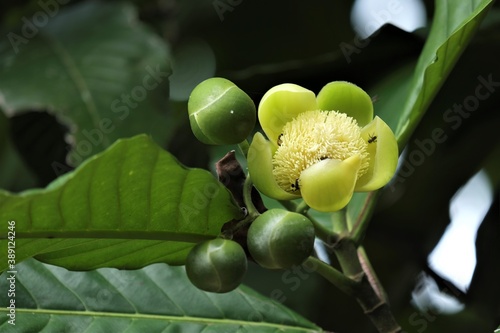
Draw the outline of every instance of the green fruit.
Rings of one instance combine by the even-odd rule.
[[[188,103],[188,110],[191,128],[197,139],[206,144],[220,145],[231,144],[237,144],[245,140],[254,128],[256,121],[256,110],[255,105],[251,98],[242,90],[229,80],[222,78],[210,78],[197,85],[190,95]]]
[[[242,247],[234,241],[219,238],[198,243],[189,253],[186,262],[186,270],[188,277],[193,284],[200,289],[205,291],[221,293],[229,292],[239,286],[247,269],[247,260],[246,255]]]
[[[248,231],[247,242],[248,248],[254,260],[260,265],[265,268],[274,269],[285,269],[302,263],[311,255],[314,246],[315,232],[312,222],[301,214],[295,213],[280,209],[272,209],[265,212],[253,221]]]

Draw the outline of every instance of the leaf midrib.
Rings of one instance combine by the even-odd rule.
[[[145,240],[191,242],[197,242],[214,238],[213,234],[189,233],[187,232],[181,233],[177,231],[161,231],[153,230],[149,231],[127,230],[96,230],[58,231],[43,230],[45,231],[21,232],[16,232],[16,240],[18,241],[24,239],[99,239],[122,240]],[[0,242],[6,240],[6,238],[0,238]]]
[[[212,324],[235,325],[244,326],[267,327],[279,329],[296,330],[303,332],[309,332],[314,333],[321,332],[323,331],[305,327],[289,326],[284,324],[280,324],[264,322],[255,322],[224,318],[220,319],[214,318],[205,318],[186,316],[155,315],[151,314],[133,313],[128,313],[96,312],[87,310],[83,311],[54,310],[50,309],[38,309],[16,308],[16,313],[24,313],[46,315],[76,316],[99,317],[122,318],[132,319],[136,320],[140,319],[149,320],[156,320],[192,323],[198,323],[207,325]],[[6,308],[0,308],[0,312],[8,313]]]

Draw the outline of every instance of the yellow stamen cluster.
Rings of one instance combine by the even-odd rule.
[[[300,174],[307,168],[324,159],[331,159],[344,160],[356,154],[361,155],[361,166],[358,172],[358,178],[366,173],[369,165],[369,155],[367,151],[367,142],[361,138],[361,129],[354,118],[335,111],[325,111],[317,110],[302,113],[283,127],[283,132],[278,141],[279,146],[273,157],[273,173],[280,187],[289,192],[295,193],[300,185]]]

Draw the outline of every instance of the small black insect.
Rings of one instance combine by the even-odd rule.
[[[369,143],[377,142],[377,136],[371,135],[369,135],[368,143],[371,144]]]
[[[277,145],[280,146],[282,145],[282,140],[283,134],[280,134],[277,140]]]
[[[293,192],[300,190],[299,181],[299,179],[297,179],[296,178],[295,183],[291,184],[292,191],[295,191]]]
[[[327,159],[329,159],[329,157],[327,156],[321,156],[320,159],[321,161]]]

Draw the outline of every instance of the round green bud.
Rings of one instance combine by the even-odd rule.
[[[223,78],[211,78],[202,82],[195,87],[190,96],[188,102],[188,110],[191,128],[197,139],[206,144],[218,145],[233,144],[237,144],[245,140],[251,132],[255,126],[256,120],[256,111],[255,104],[249,96],[232,82]]]
[[[255,261],[264,268],[275,269],[285,269],[293,266],[302,264],[311,254],[314,246],[315,232],[312,222],[301,214],[295,213],[280,209],[271,209],[256,218],[252,223],[248,231],[247,242],[249,251]]]
[[[217,238],[212,240],[202,242],[196,245],[189,253],[185,265],[188,278],[196,287],[202,290],[211,292],[222,293],[228,292],[239,286],[247,269],[247,260],[246,255],[242,247],[237,243],[230,240]]]
[[[317,99],[318,107],[322,110],[329,110],[338,111],[356,119],[359,126],[363,127],[372,121],[374,116],[373,103],[371,98],[363,89],[352,83],[344,81],[335,81],[325,85],[317,95]]]

